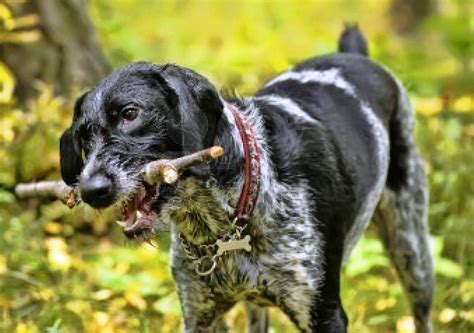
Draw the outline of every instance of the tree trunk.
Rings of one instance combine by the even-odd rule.
[[[5,43],[0,46],[0,60],[6,63],[17,79],[15,94],[21,104],[37,94],[37,81],[52,84],[57,94],[68,95],[74,87],[82,87],[94,84],[110,71],[110,67],[101,51],[95,36],[93,25],[88,15],[86,0],[32,0],[27,2],[16,4],[12,9],[15,16],[22,16],[36,14],[39,18],[39,24],[36,28],[41,32],[41,37],[37,42],[20,44],[12,43]]]
[[[403,35],[412,33],[418,28],[419,24],[435,10],[436,6],[436,0],[392,0],[389,11],[392,25],[397,33]]]

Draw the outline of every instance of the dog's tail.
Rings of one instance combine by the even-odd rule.
[[[338,45],[339,52],[348,53],[354,53],[363,55],[368,57],[368,47],[366,39],[359,29],[357,24],[349,24],[345,23],[345,28],[340,37]]]

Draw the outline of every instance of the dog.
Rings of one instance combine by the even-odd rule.
[[[370,221],[374,221],[383,243],[407,293],[418,332],[429,332],[433,285],[432,257],[428,242],[427,212],[428,194],[423,167],[413,139],[413,117],[406,89],[389,71],[369,60],[366,39],[356,27],[347,27],[339,39],[339,52],[305,61],[271,79],[252,98],[223,97],[205,77],[189,69],[170,64],[135,63],[113,73],[77,100],[72,123],[60,138],[61,177],[67,184],[78,186],[83,202],[95,208],[120,207],[123,215],[120,222],[127,236],[146,240],[165,226],[170,226],[172,241],[172,272],[178,288],[186,332],[224,331],[223,316],[237,301],[246,301],[261,306],[278,306],[301,332],[346,332],[348,320],[340,298],[341,266]],[[140,171],[146,163],[158,159],[179,157],[214,145],[221,145],[226,152],[223,157],[208,164],[195,166],[183,172],[177,185],[150,186],[141,180]]]

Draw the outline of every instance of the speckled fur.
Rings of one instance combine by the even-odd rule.
[[[280,306],[303,332],[310,329],[310,310],[313,298],[317,296],[321,269],[320,247],[323,243],[318,232],[314,227],[318,223],[313,218],[308,200],[312,194],[303,182],[292,187],[278,183],[272,175],[272,167],[268,158],[258,112],[250,99],[245,113],[252,123],[262,147],[262,183],[260,196],[252,221],[248,226],[246,232],[252,236],[252,251],[248,253],[241,251],[226,254],[219,262],[216,271],[208,277],[198,277],[194,270],[194,264],[184,253],[178,238],[178,232],[182,234],[191,245],[210,244],[230,230],[229,212],[225,207],[233,207],[240,191],[241,181],[237,180],[234,187],[228,190],[234,194],[226,196],[231,201],[223,205],[223,192],[211,181],[199,181],[191,178],[180,183],[177,197],[162,209],[163,218],[171,223],[173,243],[172,250],[172,270],[177,283],[185,317],[186,331],[191,332],[207,331],[208,327],[237,301],[249,301],[264,305]],[[238,133],[234,131],[234,139],[239,140]],[[194,248],[201,256],[207,253],[198,250]]]
[[[278,306],[290,317],[302,332],[312,331],[310,316],[313,301],[318,294],[322,275],[321,248],[325,243],[314,227],[319,221],[314,221],[309,202],[311,191],[303,182],[290,187],[277,182],[270,162],[257,107],[252,100],[245,100],[247,118],[251,120],[264,150],[262,161],[262,190],[253,221],[248,231],[252,235],[254,248],[251,253],[237,252],[222,258],[215,273],[206,278],[198,278],[194,271],[194,265],[183,252],[176,234],[181,233],[193,244],[213,243],[217,236],[230,231],[224,227],[230,225],[228,217],[232,215],[241,185],[242,179],[237,180],[233,188],[224,193],[212,181],[203,182],[188,180],[180,185],[179,205],[170,206],[166,213],[172,225],[173,240],[172,265],[184,312],[187,332],[203,332],[216,325],[222,329],[221,316],[238,301],[250,301],[256,304]],[[413,308],[418,332],[430,332],[429,315],[433,287],[432,259],[428,243],[428,233],[426,221],[427,193],[423,170],[413,142],[411,110],[403,87],[399,84],[399,97],[396,121],[401,123],[400,139],[411,148],[405,162],[408,172],[407,186],[395,191],[388,187],[382,192],[378,188],[370,198],[370,210],[353,226],[358,230],[357,235],[347,237],[349,250],[367,225],[375,203],[381,199],[374,218],[388,252],[398,271]],[[387,146],[385,132],[383,132],[379,151],[382,182],[385,180],[388,165],[385,157]],[[234,141],[238,140],[238,133],[233,131]],[[228,223],[223,225],[221,221],[227,219]],[[373,119],[374,132],[377,125]],[[386,131],[378,126],[377,131]]]
[[[397,120],[403,130],[399,133],[409,149],[404,159],[400,161],[406,167],[408,176],[405,184],[399,188],[386,187],[374,216],[374,221],[381,239],[397,271],[407,295],[414,314],[417,332],[430,332],[430,312],[433,294],[434,281],[433,270],[433,257],[430,249],[427,217],[428,209],[428,192],[422,163],[415,146],[412,134],[413,124],[410,105],[407,94],[401,84],[397,82],[400,91],[398,116]]]
[[[172,271],[176,281],[183,311],[186,332],[222,332],[226,330],[223,315],[238,301],[277,306],[287,314],[301,332],[346,332],[348,320],[340,297],[340,270],[343,262],[372,217],[406,290],[415,316],[417,332],[430,332],[429,316],[433,291],[432,258],[428,243],[427,210],[428,195],[422,165],[413,140],[413,118],[407,95],[401,84],[387,71],[360,54],[360,50],[367,50],[360,33],[352,29],[340,43],[342,53],[310,59],[271,80],[251,98],[243,100],[223,98],[206,78],[188,69],[173,65],[159,66],[147,63],[136,63],[114,73],[77,101],[72,125],[61,137],[61,174],[67,185],[79,184],[83,201],[96,208],[105,208],[137,196],[135,191],[143,186],[139,177],[142,166],[152,160],[180,156],[214,145],[222,145],[226,152],[223,157],[205,166],[196,166],[184,171],[176,188],[161,184],[152,209],[160,216],[146,231],[145,237],[166,225],[172,231]],[[244,232],[252,237],[250,252],[239,251],[228,252],[219,258],[216,270],[208,276],[199,276],[195,271],[195,263],[186,253],[181,239],[185,238],[186,249],[196,256],[213,255],[213,249],[203,247],[231,232],[231,223],[243,184],[243,144],[227,103],[233,103],[247,118],[261,147],[261,186],[254,212]],[[122,113],[131,104],[138,110],[134,119],[123,118]]]

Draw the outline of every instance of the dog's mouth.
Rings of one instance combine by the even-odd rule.
[[[157,206],[159,194],[156,189],[156,187],[143,183],[132,197],[127,201],[122,203],[122,213],[121,220],[116,222],[123,227],[125,235],[130,238],[140,236],[149,231],[154,232],[154,222],[158,219]]]

